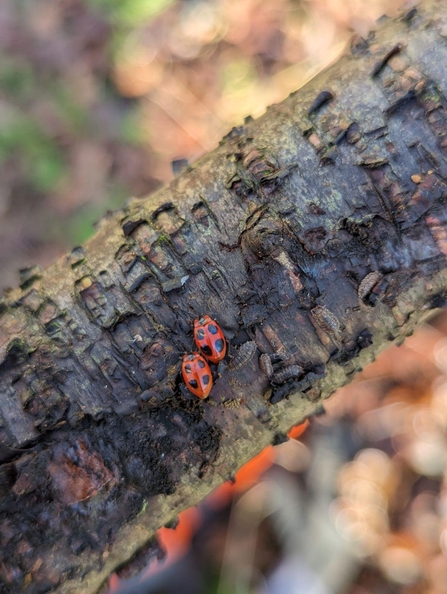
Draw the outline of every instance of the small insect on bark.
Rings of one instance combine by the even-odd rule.
[[[304,370],[298,365],[292,365],[281,370],[274,374],[273,378],[273,383],[278,384],[282,384],[288,380],[293,378],[297,378],[304,374]]]
[[[290,382],[285,384],[274,390],[270,398],[269,402],[273,405],[278,403],[285,398],[289,396],[289,395],[293,390],[293,384],[294,383]]]
[[[360,283],[358,290],[358,296],[360,301],[364,301],[365,299],[370,293],[374,287],[382,277],[381,273],[377,271],[373,271],[365,276]]]
[[[272,377],[274,372],[272,362],[269,354],[265,353],[260,356],[259,363],[261,370],[267,377],[269,379]]]
[[[340,324],[336,316],[325,307],[319,305],[314,308],[310,312],[313,319],[323,331],[330,335],[339,335],[340,329]]]
[[[249,341],[242,344],[237,354],[233,360],[229,364],[227,369],[230,371],[235,371],[247,364],[251,360],[255,353],[257,349],[257,344],[253,341]]]

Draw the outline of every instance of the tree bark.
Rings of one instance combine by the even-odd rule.
[[[271,107],[263,117],[232,130],[216,149],[185,170],[173,182],[145,200],[131,200],[124,209],[105,218],[92,239],[45,271],[34,268],[22,271],[21,288],[11,292],[0,304],[0,493],[1,592],[95,593],[114,569],[149,544],[155,530],[208,493],[266,445],[280,441],[290,426],[315,413],[329,396],[390,343],[403,340],[423,316],[445,303],[447,284],[447,188],[447,5],[429,0],[394,21],[386,21],[378,32],[352,43],[351,52],[282,103]],[[192,321],[205,313],[219,322],[229,343],[229,365],[217,375],[210,397],[203,402],[187,393],[180,376],[181,354],[193,351]],[[275,375],[267,374],[270,360]]]

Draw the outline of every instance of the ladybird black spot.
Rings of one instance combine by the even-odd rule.
[[[218,329],[215,325],[211,323],[212,324],[208,324],[207,328],[210,332],[210,333],[214,335],[218,333]]]
[[[194,388],[198,388],[198,384],[196,380],[190,380],[189,383],[190,386]]]
[[[212,355],[212,351],[210,347],[207,345],[205,345],[201,347],[201,349],[204,353],[206,355],[210,356]]]
[[[199,360],[197,362],[199,367],[203,369],[205,366],[204,360],[203,362],[201,359],[197,359]]]
[[[202,379],[203,383],[205,386],[209,384],[210,378],[210,376],[206,374],[204,375],[203,375]]]
[[[214,344],[215,348],[219,353],[223,351],[224,347],[224,343],[223,339],[217,339]]]
[[[187,374],[191,373],[191,369],[190,365],[186,364],[188,365],[185,365],[185,369],[184,367],[186,373],[189,373]]]
[[[197,339],[202,340],[205,338],[205,333],[203,329],[198,329],[196,335],[197,335]]]

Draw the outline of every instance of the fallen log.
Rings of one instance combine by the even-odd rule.
[[[446,303],[447,185],[447,6],[428,0],[365,38],[353,42],[351,52],[262,117],[232,130],[216,149],[183,171],[172,183],[146,199],[132,201],[100,222],[95,237],[43,272],[35,266],[22,272],[21,285],[0,302],[0,527],[2,592],[36,592],[95,593],[112,571],[150,543],[155,530],[201,498],[269,443],[279,443],[290,427],[315,413],[326,399],[390,343],[403,340],[423,317]],[[187,391],[180,372],[182,354],[194,351],[193,321],[206,314],[218,322],[228,343],[227,367],[212,367],[214,382],[209,398],[201,400]]]

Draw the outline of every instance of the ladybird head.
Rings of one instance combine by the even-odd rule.
[[[213,322],[212,321],[209,315],[204,315],[199,318],[197,318],[194,322],[194,328],[207,325],[209,322]]]

